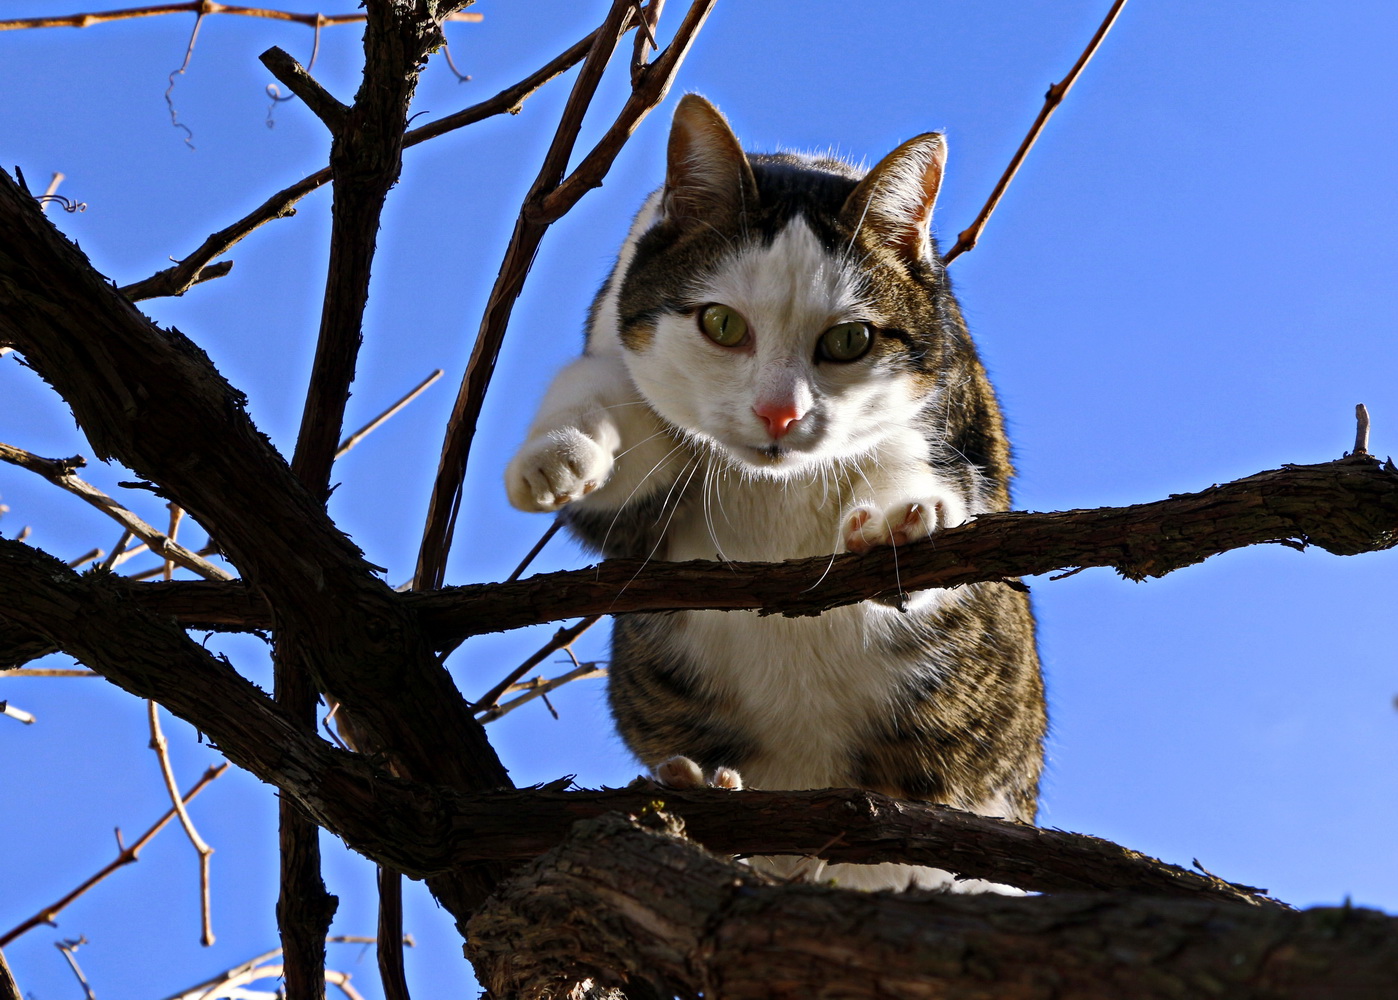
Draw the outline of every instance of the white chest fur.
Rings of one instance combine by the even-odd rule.
[[[757,755],[743,766],[743,778],[751,787],[818,788],[852,784],[851,754],[869,720],[887,715],[910,673],[936,669],[923,659],[909,659],[895,652],[888,640],[903,612],[869,601],[811,617],[792,618],[748,612],[684,612],[667,641],[677,655],[700,672],[699,682],[734,711],[734,721],[757,740]],[[749,479],[712,471],[687,491],[693,500],[680,506],[669,528],[666,559],[696,559],[773,560],[838,552],[841,513],[851,502],[850,472],[857,472],[858,494],[873,491],[880,463],[871,461],[869,469],[817,475],[810,481]],[[909,614],[928,615],[953,594],[930,590],[919,595]],[[821,579],[817,571],[808,585]]]

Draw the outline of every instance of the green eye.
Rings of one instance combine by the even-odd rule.
[[[730,307],[719,304],[712,304],[703,308],[699,315],[699,324],[702,331],[709,339],[722,346],[729,347],[737,346],[747,341],[748,327],[743,317]]]
[[[822,334],[818,347],[818,359],[839,362],[851,362],[864,355],[870,348],[873,339],[869,326],[860,322],[846,322],[831,327]]]

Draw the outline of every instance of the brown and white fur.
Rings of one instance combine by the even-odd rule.
[[[506,476],[509,498],[522,511],[565,511],[572,532],[605,555],[663,559],[778,560],[912,544],[985,511],[1006,509],[1011,468],[999,410],[928,231],[946,153],[941,135],[923,134],[901,145],[867,173],[832,158],[745,154],[720,112],[692,94],[680,101],[670,135],[666,184],[644,204],[592,309],[585,353],[557,377]],[[912,593],[900,608],[868,600],[812,619],[717,611],[622,615],[615,620],[609,697],[620,734],[641,760],[672,784],[700,781],[774,789],[857,787],[1033,822],[1046,720],[1028,597],[1005,583]],[[758,859],[764,867],[860,888],[968,887],[938,870],[895,865],[798,866],[793,859]],[[837,362],[822,345],[827,330],[863,323],[867,353]],[[702,316],[715,303],[743,320],[745,340],[725,347],[704,331]]]

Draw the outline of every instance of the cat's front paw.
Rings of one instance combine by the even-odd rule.
[[[612,451],[576,427],[562,427],[532,438],[520,450],[506,469],[506,487],[509,500],[517,509],[528,512],[552,512],[592,492],[606,482],[614,464]]]
[[[949,492],[941,495],[893,505],[882,509],[866,504],[857,506],[846,514],[843,523],[843,540],[847,552],[863,553],[879,546],[896,546],[918,541],[936,531],[964,523],[969,517],[965,503]]]

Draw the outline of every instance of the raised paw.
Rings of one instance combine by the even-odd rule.
[[[510,502],[518,509],[529,512],[545,512],[554,511],[588,494],[604,484],[612,469],[613,459],[611,451],[576,427],[564,427],[539,435],[525,443],[506,469],[506,487]]]
[[[661,763],[655,770],[655,779],[663,786],[678,790],[689,790],[710,787],[724,788],[730,790],[741,790],[743,786],[741,777],[736,770],[726,767],[718,767],[708,780],[695,762],[685,756],[675,756]]]
[[[950,494],[893,505],[882,509],[867,504],[855,507],[845,515],[842,531],[845,548],[850,552],[863,553],[877,546],[903,545],[926,537],[935,531],[963,523],[967,518],[966,507],[962,501]]]

